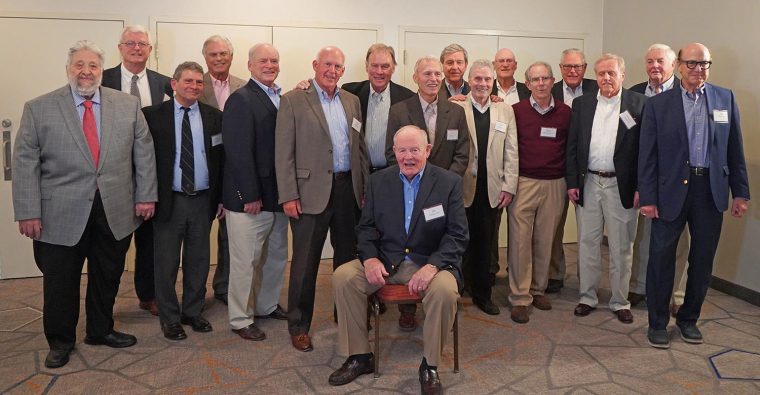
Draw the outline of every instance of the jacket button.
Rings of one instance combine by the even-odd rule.
[[[409,253],[410,251],[407,247],[405,250],[405,253]]]
[[[329,148],[328,153],[332,154],[332,152],[333,152],[331,148],[330,150]]]
[[[688,180],[684,179],[686,180],[683,180],[683,184],[685,185],[688,184]]]
[[[328,170],[328,174],[332,174],[333,171],[332,170]]]

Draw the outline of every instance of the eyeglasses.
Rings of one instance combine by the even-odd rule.
[[[573,69],[578,70],[580,70],[587,66],[586,65],[585,63],[583,64],[561,64],[560,66],[563,70],[568,71]]]
[[[684,63],[688,69],[695,69],[698,64],[700,66],[702,70],[706,70],[710,68],[712,63],[712,61],[703,61],[685,60],[679,59],[679,63]]]
[[[506,58],[496,59],[496,63],[503,64],[514,64],[516,60],[512,59]]]
[[[130,48],[149,47],[151,46],[151,44],[146,42],[136,41],[128,41],[126,42],[119,43]]]
[[[553,78],[555,77],[544,76],[540,76],[538,77],[532,77],[528,80],[532,83],[549,82],[550,82],[555,79]]]

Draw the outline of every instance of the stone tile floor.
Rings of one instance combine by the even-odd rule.
[[[257,321],[268,337],[264,342],[245,342],[228,329],[226,307],[213,299],[210,284],[205,314],[216,330],[205,335],[188,331],[188,340],[172,343],[161,335],[157,318],[138,308],[131,273],[124,273],[115,311],[116,329],[137,335],[138,345],[122,350],[84,345],[84,306],[79,327],[79,342],[69,364],[60,369],[46,369],[43,363],[47,350],[41,321],[42,295],[41,278],[0,281],[0,393],[133,394],[190,394],[419,393],[416,372],[422,353],[421,328],[411,334],[399,331],[395,324],[398,314],[393,308],[382,317],[380,379],[367,375],[344,387],[330,387],[326,377],[344,361],[335,352],[337,330],[332,321],[331,262],[323,261],[319,278],[315,316],[312,331],[315,351],[301,354],[290,346],[286,322],[271,320]],[[646,309],[642,306],[633,309],[635,322],[629,326],[618,322],[606,306],[610,291],[602,288],[599,308],[586,318],[573,317],[572,311],[577,301],[576,245],[566,245],[569,266],[567,284],[560,294],[551,296],[554,310],[532,312],[530,324],[516,325],[508,318],[506,278],[500,275],[493,297],[503,312],[498,316],[488,316],[473,306],[469,298],[463,298],[460,313],[460,374],[453,373],[453,350],[450,340],[440,370],[445,391],[456,394],[614,394],[637,393],[662,394],[760,394],[760,308],[710,289],[700,323],[706,341],[704,345],[686,345],[675,333],[670,351],[656,350],[646,345]],[[83,276],[82,295],[87,281]]]

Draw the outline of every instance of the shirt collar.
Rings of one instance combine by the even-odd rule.
[[[463,80],[461,87],[457,89],[452,86],[448,81],[449,80],[444,80],[444,82],[449,92],[452,96],[457,95],[464,91],[465,84]]]
[[[216,84],[229,83],[230,79],[230,75],[228,74],[226,79],[222,80],[217,79],[210,73],[208,73],[209,76],[212,82],[212,84]]]
[[[620,101],[620,100],[622,93],[622,87],[615,96],[608,98],[602,95],[600,90],[597,91],[597,100],[608,104],[614,104]]]
[[[514,89],[516,89],[517,80],[515,79],[512,85],[508,87],[502,87],[498,80],[496,81],[497,85],[497,89],[504,92],[508,94],[510,92]]]
[[[317,81],[312,81],[312,85],[315,89],[317,91],[318,97],[322,100],[326,100],[328,101],[333,100],[339,96],[340,88],[336,85],[335,92],[332,99],[328,96],[327,92],[322,89],[316,82]]]
[[[434,101],[430,103],[426,102],[418,92],[418,97],[420,101],[423,111],[427,108],[428,105],[433,105],[437,110],[437,105],[438,97],[437,95]]]
[[[572,92],[574,94],[580,90],[581,94],[582,92],[583,84],[583,80],[576,88],[572,88],[563,80],[562,85],[563,83],[563,90]]]
[[[491,101],[490,96],[485,104],[486,105],[481,105],[472,97],[471,93],[467,95],[469,96],[473,106],[482,114],[486,112],[490,107],[491,105]]]
[[[75,89],[70,87],[71,91],[74,101],[75,107],[81,106],[83,102],[87,100],[85,97],[80,95]],[[100,89],[98,88],[95,92],[90,100],[95,104],[99,104],[101,103],[100,96]]]
[[[281,87],[280,87],[275,83],[273,83],[273,87],[269,87],[263,84],[255,78],[251,76],[251,80],[258,84],[261,89],[270,94],[274,94],[281,95]]]
[[[183,113],[182,107],[184,107],[177,100],[173,100],[174,103],[175,113]],[[199,108],[198,101],[194,102],[189,108],[190,108],[190,112],[198,111]]]
[[[412,185],[419,184],[425,170],[425,167],[423,167],[418,174],[417,174],[413,177],[411,181],[407,179],[405,175],[400,171],[399,170],[399,175],[402,182],[407,183]]]
[[[670,78],[663,83],[661,84],[661,88],[660,93],[661,93],[672,88],[675,78],[674,79],[675,75],[674,73]],[[654,92],[654,86],[648,80],[647,84],[647,88]]]
[[[550,100],[549,105],[546,109],[541,108],[541,107],[533,97],[532,94],[529,98],[529,101],[532,107],[537,111],[543,114],[549,111],[555,107],[555,103],[554,98],[553,96],[550,96]]]
[[[146,69],[148,68],[142,68],[144,69],[139,72],[140,73],[134,74],[131,72],[125,67],[123,63],[121,65],[121,71],[123,76],[127,79],[131,79],[133,75],[137,75],[139,80],[140,79],[146,74]]]
[[[695,90],[695,93],[697,93],[697,98],[703,95],[704,95],[705,88],[705,84],[703,84],[703,85]],[[689,91],[681,85],[679,85],[679,86],[682,91],[682,93],[691,99],[694,99]]]

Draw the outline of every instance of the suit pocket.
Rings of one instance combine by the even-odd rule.
[[[296,169],[296,177],[300,179],[304,179],[309,178],[310,174],[310,170],[308,169]]]

